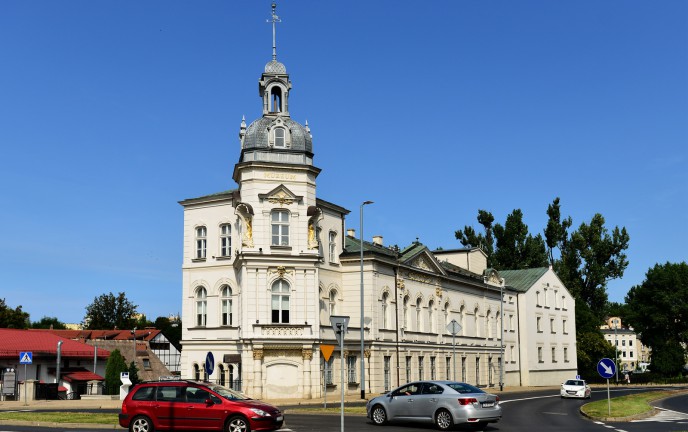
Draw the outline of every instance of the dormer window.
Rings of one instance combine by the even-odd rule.
[[[274,138],[275,136],[274,145],[277,148],[285,148],[286,144],[285,129],[281,127],[277,127],[274,131]]]

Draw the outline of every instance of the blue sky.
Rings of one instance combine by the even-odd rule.
[[[323,169],[318,179],[318,196],[352,210],[347,225],[357,229],[360,202],[376,201],[365,209],[365,238],[383,234],[385,244],[407,245],[417,238],[432,249],[460,247],[453,233],[468,224],[475,226],[478,209],[490,210],[501,224],[512,210],[520,207],[531,232],[543,232],[547,206],[557,196],[576,227],[601,212],[609,228],[625,226],[630,234],[629,266],[623,279],[609,283],[609,299],[621,302],[630,287],[642,282],[646,271],[656,263],[685,261],[687,237],[688,151],[688,1],[671,1],[369,1],[311,2],[292,0],[278,3],[278,59],[285,64],[293,82],[289,112],[299,123],[308,120],[314,137],[315,165]],[[1,295],[12,308],[21,305],[34,321],[52,315],[66,322],[80,322],[89,303],[99,294],[123,291],[149,318],[181,312],[182,208],[177,201],[237,187],[230,177],[240,149],[238,135],[242,114],[250,122],[262,114],[257,82],[271,54],[270,0],[43,1],[5,0],[0,3],[0,240]]]

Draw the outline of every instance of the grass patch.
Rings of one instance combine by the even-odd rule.
[[[74,423],[102,424],[113,425],[119,425],[118,420],[118,414],[106,413],[65,412],[0,412],[0,420],[6,420],[29,421],[33,422]]]
[[[638,415],[652,411],[653,407],[649,403],[649,402],[685,392],[669,391],[652,391],[623,396],[611,399],[611,413],[609,410],[609,401],[605,399],[585,404],[581,407],[581,411],[589,417],[602,419],[609,418],[620,418]]]

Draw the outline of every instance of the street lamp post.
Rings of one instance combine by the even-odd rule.
[[[365,205],[372,204],[374,201],[364,201],[360,207],[360,365],[361,373],[360,371],[361,383],[361,399],[365,399],[365,366],[364,343],[364,285],[363,262],[363,208]]]
[[[615,346],[615,357],[614,361],[615,365],[615,378],[617,385],[618,383],[618,371],[619,367],[618,362],[618,347],[617,332],[618,322],[617,324],[617,319],[613,319],[614,332]]]

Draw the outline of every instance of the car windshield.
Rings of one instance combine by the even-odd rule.
[[[464,383],[455,382],[451,382],[446,385],[459,393],[463,394],[470,393],[485,393],[484,391],[478,388],[468,384]]]
[[[241,393],[227,388],[223,386],[217,385],[208,387],[212,390],[221,396],[229,400],[250,400],[251,398]]]
[[[566,381],[565,385],[574,386],[583,386],[585,385],[584,381],[576,380],[570,380]]]

